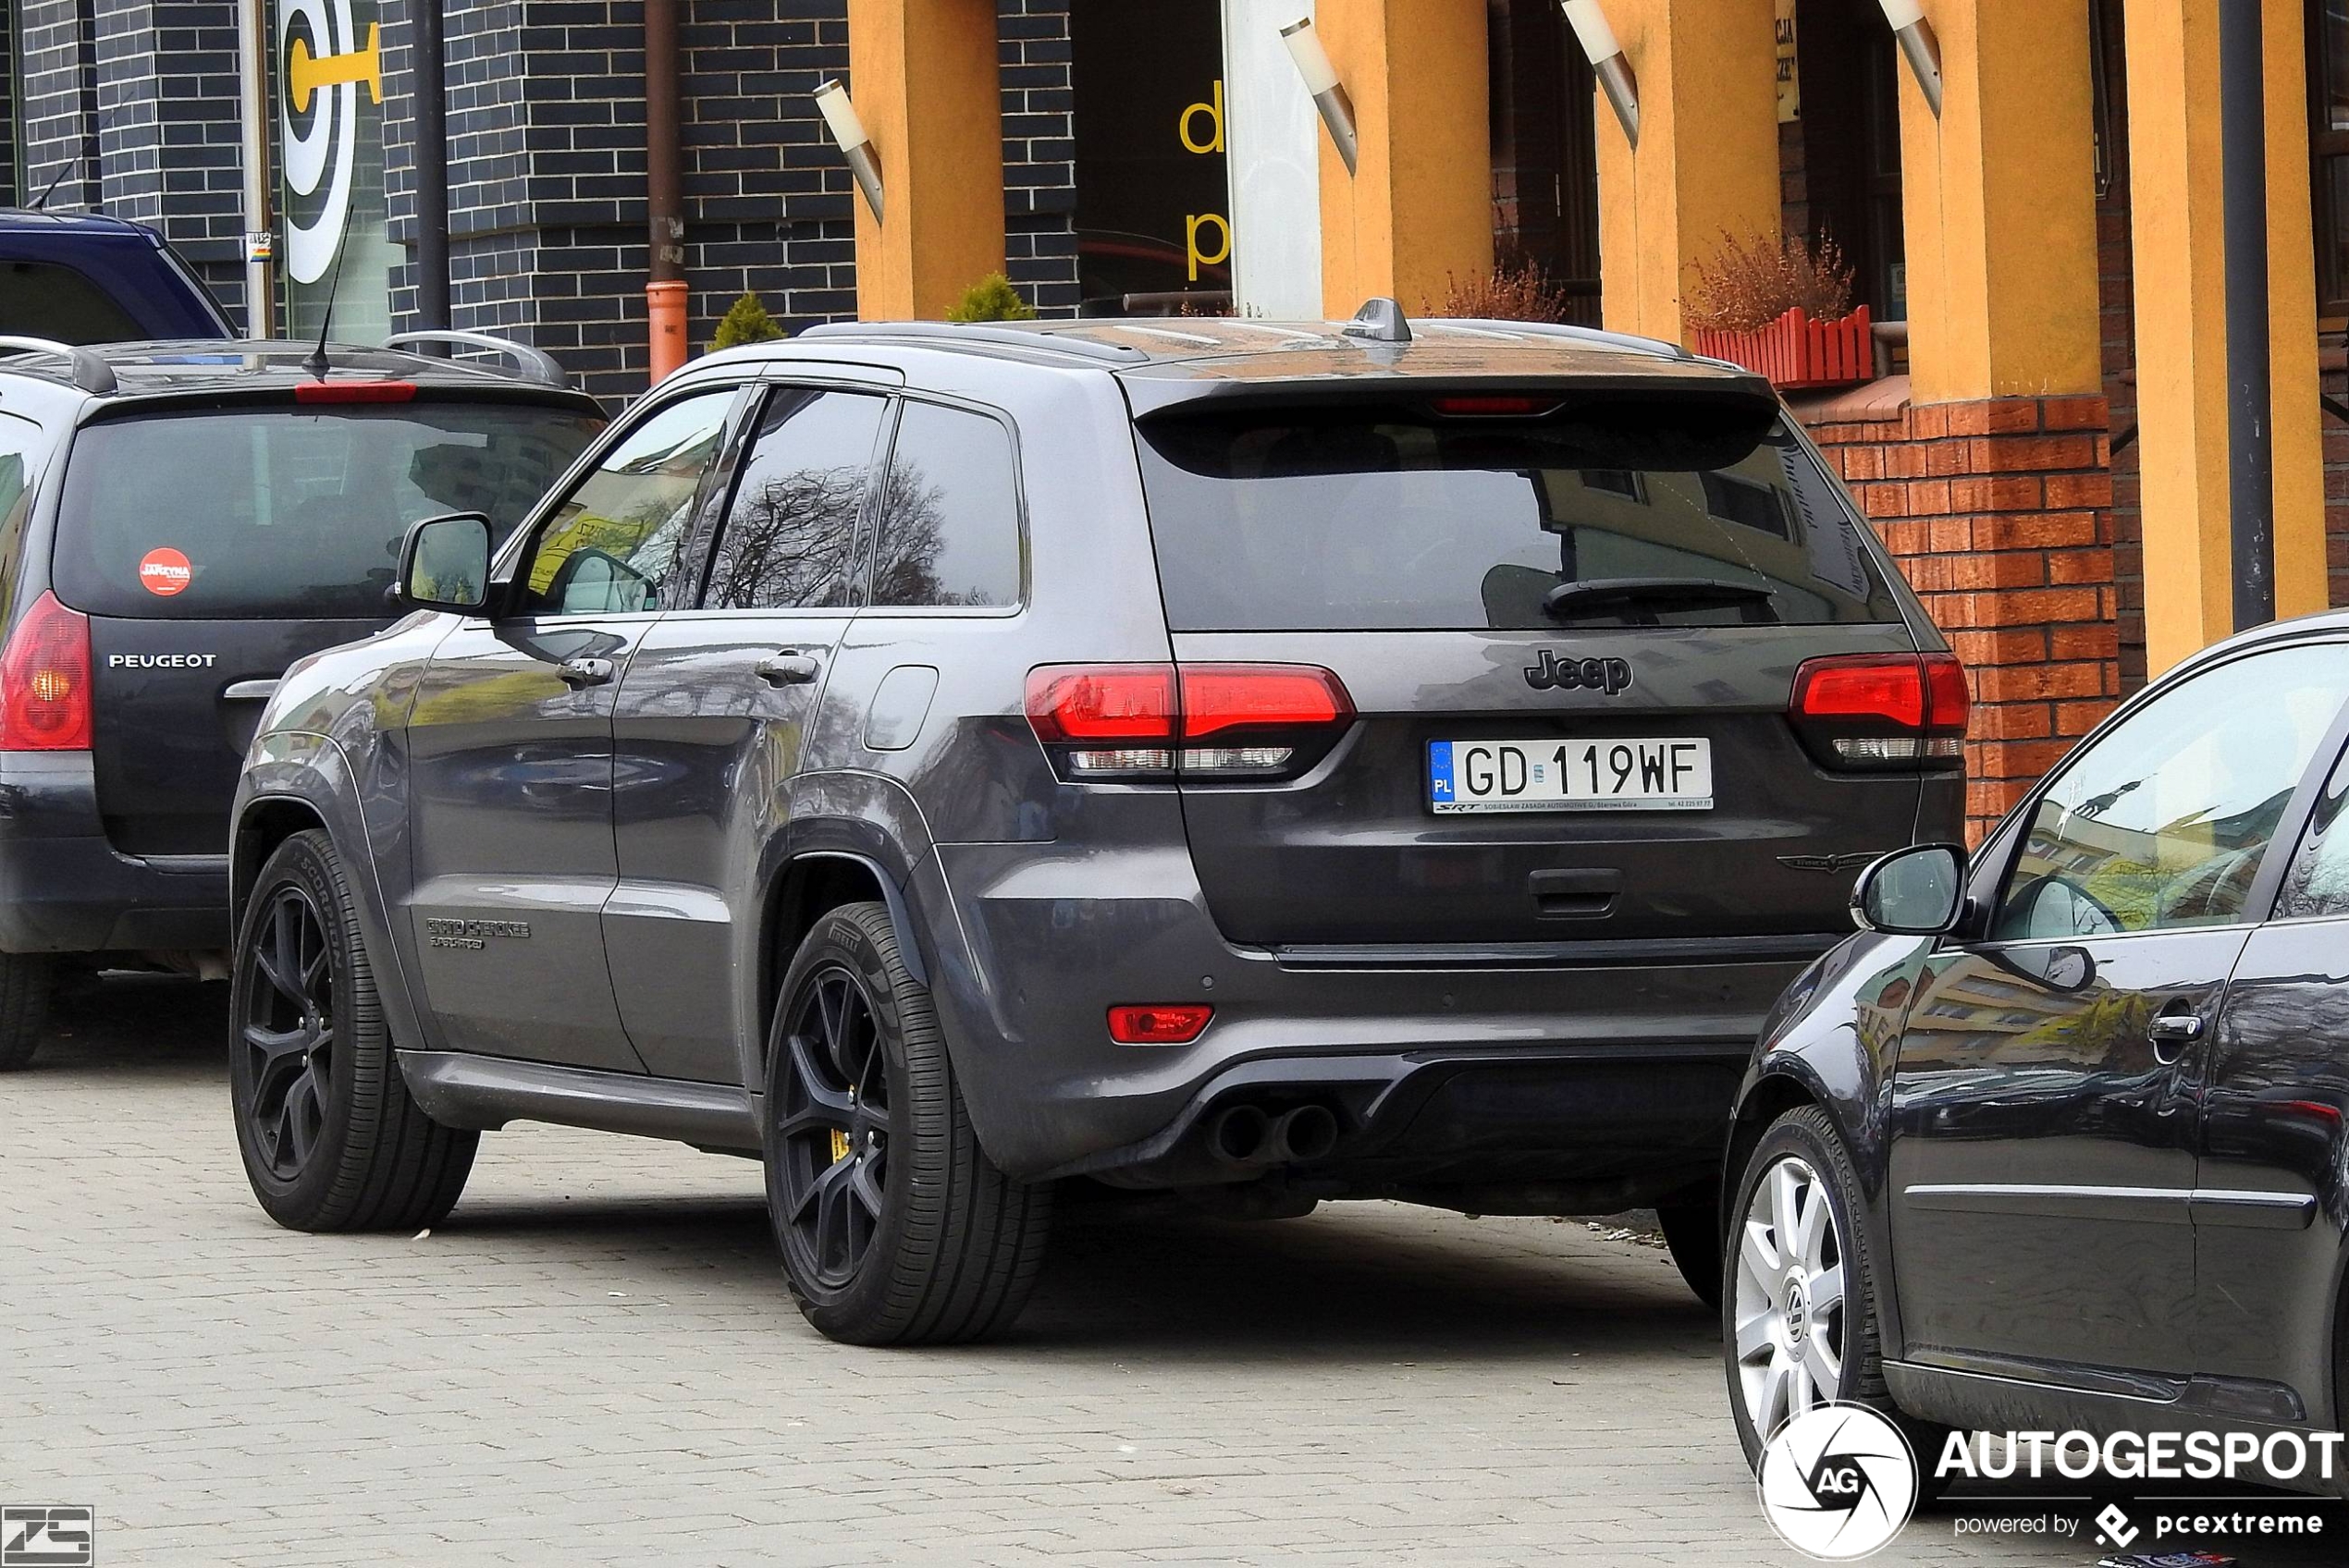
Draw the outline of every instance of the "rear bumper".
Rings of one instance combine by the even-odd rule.
[[[121,854],[104,838],[89,757],[86,753],[0,753],[0,952],[69,953],[168,949],[226,949],[228,945],[228,862],[225,854],[142,858]]]
[[[1094,855],[1049,844],[943,845],[916,876],[918,905],[953,913],[928,930],[941,944],[931,979],[967,1104],[991,1158],[1021,1178],[1088,1173],[1135,1184],[1173,1186],[1251,1180],[1273,1172],[1261,1163],[1217,1164],[1207,1133],[1224,1108],[1247,1103],[1272,1113],[1310,1103],[1334,1113],[1340,1135],[1326,1155],[1279,1172],[1351,1193],[1492,1190],[1476,1207],[1587,1211],[1610,1191],[1630,1195],[1617,1208],[1716,1182],[1734,1095],[1763,1019],[1785,986],[1834,935],[1669,944],[1566,943],[1468,951],[1246,949],[1228,944],[1215,928],[1182,846]],[[1104,1013],[1112,1004],[1211,1002],[1217,1014],[1200,1039],[1183,1047],[1124,1047],[1108,1038]]]

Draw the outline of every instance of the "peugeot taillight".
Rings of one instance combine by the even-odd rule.
[[[1293,777],[1324,756],[1355,715],[1352,703],[1334,672],[1311,666],[1218,664],[1041,666],[1027,677],[1026,709],[1032,727],[1063,777],[1074,781],[1162,781],[1178,773],[1199,779],[1261,780]]]
[[[92,737],[92,662],[88,619],[44,591],[12,631],[0,654],[0,752],[87,751]]]
[[[1854,769],[1900,769],[1961,761],[1970,712],[1970,693],[1962,667],[1949,653],[1842,655],[1812,659],[1801,666],[1794,681],[1791,717],[1815,758],[1828,766]]]

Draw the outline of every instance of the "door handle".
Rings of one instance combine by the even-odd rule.
[[[762,680],[778,687],[812,683],[819,672],[819,662],[812,655],[787,651],[769,655],[756,666],[756,672]]]
[[[2198,1014],[2183,1010],[2161,1013],[2149,1022],[2146,1032],[2157,1061],[2166,1066],[2174,1063],[2183,1047],[2200,1037],[2204,1030],[2204,1021]]]
[[[576,689],[610,683],[616,673],[616,665],[609,659],[589,656],[578,656],[566,661],[559,667],[559,675],[567,683]]]

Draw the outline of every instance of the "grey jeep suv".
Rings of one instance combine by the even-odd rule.
[[[1718,1288],[1712,1200],[1732,1096],[1758,1023],[1786,981],[1838,939],[1851,869],[1895,846],[1958,832],[1965,680],[1836,484],[1760,379],[1662,345],[1566,328],[1405,318],[1383,300],[1347,326],[1230,322],[846,325],[704,360],[662,385],[577,466],[501,551],[477,517],[419,523],[401,557],[408,619],[288,672],[249,754],[236,811],[235,1117],[252,1186],[272,1216],[299,1229],[415,1228],[456,1202],[480,1131],[534,1118],[761,1156],[789,1282],[819,1329],[863,1342],[967,1340],[1009,1322],[1036,1273],[1056,1179],[1220,1194],[1244,1212],[1297,1212],[1322,1198],[1380,1195],[1489,1213],[1663,1208],[1688,1272]]]

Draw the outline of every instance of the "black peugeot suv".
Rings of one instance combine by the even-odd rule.
[[[509,529],[601,428],[600,409],[536,351],[490,339],[518,372],[403,352],[271,342],[195,341],[81,347],[13,337],[0,344],[0,1071],[32,1060],[55,983],[72,971],[149,966],[222,976],[229,946],[227,826],[240,762],[265,700],[287,666],[307,653],[372,632],[399,613],[387,597],[405,526],[452,507],[482,510]]]
[[[401,558],[410,620],[290,671],[264,714],[235,810],[234,1113],[252,1185],[280,1222],[313,1230],[417,1227],[455,1204],[481,1132],[525,1118],[659,1136],[762,1158],[788,1280],[819,1329],[857,1342],[966,1340],[1010,1321],[1034,1276],[1056,1180],[1182,1191],[1252,1214],[1297,1213],[1323,1198],[1385,1196],[1483,1213],[1590,1213],[1657,1204],[1691,1280],[1718,1289],[1714,1194],[1732,1096],[1758,1023],[1786,982],[1839,937],[1851,871],[1883,851],[1959,828],[1965,680],[1862,521],[1762,379],[1664,345],[1557,326],[1407,319],[1384,300],[1347,325],[1231,322],[844,325],[699,361],[635,409],[501,550],[477,517],[418,524]]]

